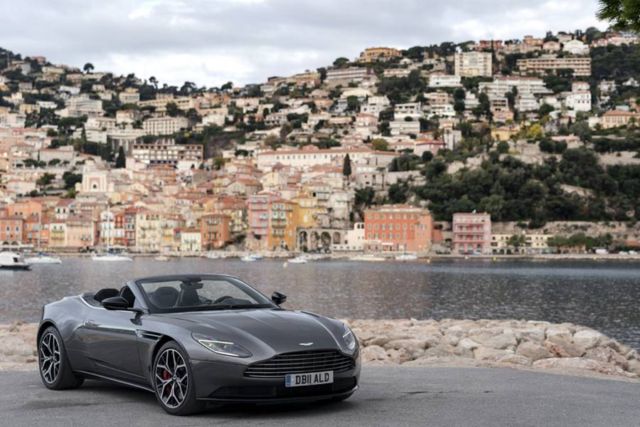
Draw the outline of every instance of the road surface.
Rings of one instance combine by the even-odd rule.
[[[360,390],[347,402],[279,407],[237,407],[211,410],[201,415],[181,418],[166,415],[156,403],[152,394],[88,380],[79,390],[50,392],[42,386],[36,372],[0,372],[0,426],[159,426],[164,425],[185,426],[214,425],[237,426],[375,426],[602,426],[640,426],[640,383],[556,375],[507,369],[366,367],[363,371]]]

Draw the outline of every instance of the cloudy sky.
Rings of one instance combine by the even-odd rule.
[[[518,38],[525,34],[544,35],[547,30],[572,30],[595,25],[603,29],[607,26],[595,18],[598,0],[542,0],[466,0],[444,1],[419,0],[138,0],[8,0],[0,2],[0,46],[27,55],[44,55],[52,62],[80,66],[91,61],[97,69],[124,74],[132,72],[143,78],[154,76],[162,82],[180,84],[186,80],[209,86],[218,85],[230,80],[240,84],[264,81],[268,76],[289,74],[329,64],[338,56],[355,57],[364,47],[381,45],[401,48],[451,41],[459,42],[479,38]]]

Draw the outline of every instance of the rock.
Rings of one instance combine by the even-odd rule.
[[[629,371],[637,375],[640,375],[640,361],[636,360],[629,360],[628,363],[628,371]]]
[[[514,354],[509,354],[503,356],[497,360],[500,363],[505,363],[517,365],[528,366],[532,365],[532,360],[522,355]]]
[[[554,326],[551,326],[546,329],[546,338],[548,341],[555,342],[559,341],[568,342],[572,340],[571,329],[558,325]]]
[[[491,348],[485,347],[480,347],[474,350],[474,358],[477,360],[488,361],[492,361],[497,362],[501,358],[508,355],[512,355],[513,352],[506,350],[499,350]]]
[[[585,358],[599,361],[607,363],[612,363],[620,367],[626,371],[629,367],[629,362],[626,358],[609,347],[596,347],[588,350],[584,356]]]
[[[592,330],[588,329],[584,329],[576,332],[573,336],[573,342],[587,350],[592,348],[598,346],[601,341],[605,338],[604,335],[599,332]]]
[[[485,345],[495,349],[501,349],[514,348],[517,344],[516,335],[512,332],[509,331],[495,336],[488,340],[484,343]]]
[[[558,336],[553,337],[554,341],[549,340],[545,341],[544,345],[554,356],[559,357],[581,357],[585,352],[584,348],[577,345],[570,341],[566,341],[562,339]]]
[[[542,343],[545,338],[545,331],[544,327],[532,327],[528,327],[514,330],[516,337],[519,341],[533,341],[538,343]]]
[[[427,345],[426,341],[414,339],[402,339],[400,340],[395,340],[387,342],[384,346],[384,350],[402,350],[406,352],[412,360],[419,357],[423,354],[425,349]]]
[[[440,344],[436,346],[431,347],[424,351],[423,357],[448,357],[454,355],[455,348],[453,346],[446,344]]]
[[[406,362],[413,359],[408,351],[402,348],[397,350],[393,349],[387,350],[388,359],[393,362],[399,364],[405,363]]]
[[[533,342],[527,342],[525,341],[520,344],[516,350],[516,354],[526,357],[532,361],[536,361],[542,359],[548,358],[553,356],[549,350],[543,346]]]
[[[454,346],[458,345],[460,339],[461,338],[455,335],[445,335],[443,338],[444,342],[445,342],[450,345]]]
[[[384,334],[372,339],[367,343],[370,345],[376,345],[384,347],[388,342],[396,340],[401,340],[412,339],[411,335],[405,334],[394,333],[391,331],[393,333]]]
[[[583,370],[601,373],[610,375],[617,374],[621,374],[625,373],[621,369],[606,363],[590,359],[580,358],[550,358],[536,361],[531,365],[535,368],[546,369],[577,370]]]
[[[387,360],[388,358],[386,351],[382,347],[373,345],[362,348],[361,353],[362,361],[366,363],[367,362],[376,361]]]
[[[472,351],[480,346],[477,342],[469,338],[464,338],[459,341],[457,347],[466,350]]]

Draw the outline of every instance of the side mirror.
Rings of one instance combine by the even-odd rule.
[[[129,304],[127,300],[121,296],[113,296],[115,297],[105,298],[102,302],[103,307],[108,310],[127,310]]]
[[[285,302],[287,298],[286,295],[283,294],[279,292],[274,292],[271,297],[271,299],[276,305],[280,305],[284,303]]]

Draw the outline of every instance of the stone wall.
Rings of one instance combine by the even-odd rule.
[[[472,366],[502,366],[557,370],[569,373],[586,374],[601,374],[633,378],[640,377],[640,361],[637,351],[592,329],[568,323],[558,324],[536,321],[494,320],[456,320],[446,319],[441,321],[429,320],[346,320],[360,340],[362,359],[365,364],[382,365],[425,366],[441,365]]]

